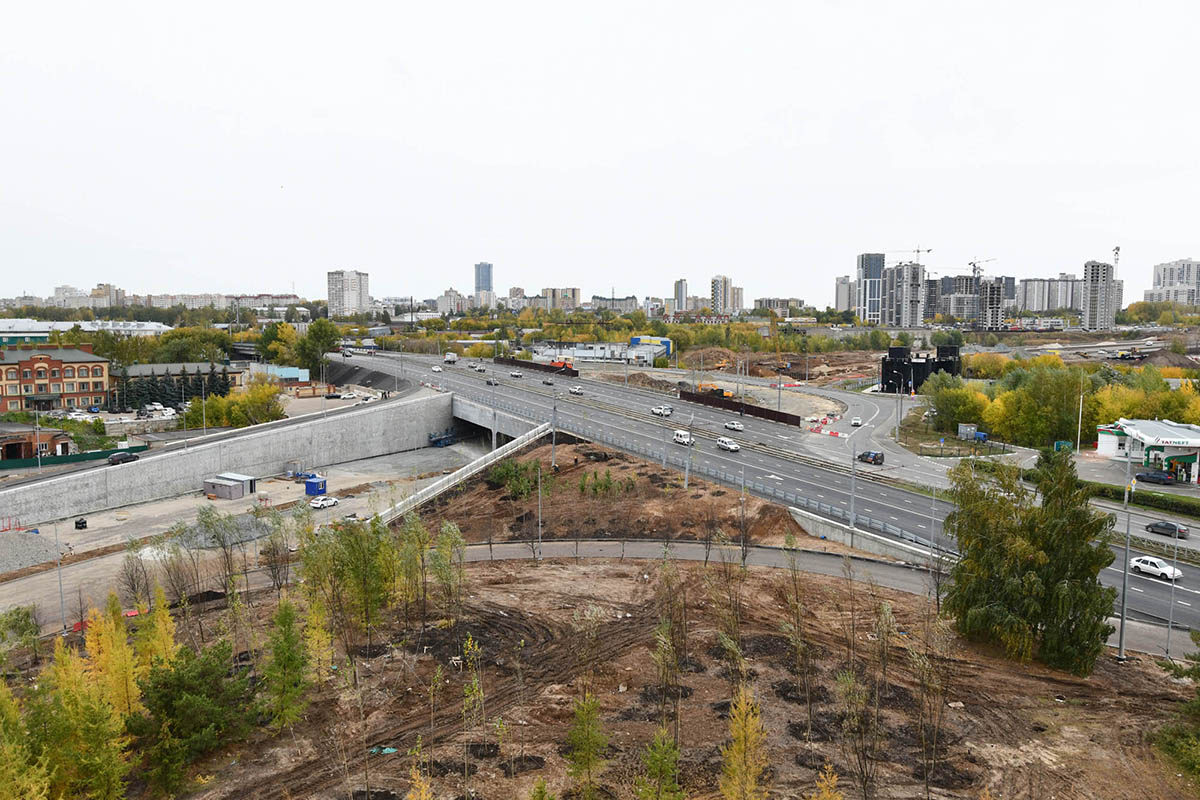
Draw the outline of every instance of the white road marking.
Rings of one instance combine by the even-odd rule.
[[[1144,593],[1144,590],[1140,588],[1131,585],[1130,589],[1131,589],[1138,592]]]
[[[1179,603],[1178,604],[1190,607],[1191,605],[1192,604],[1181,600],[1179,600],[1175,602]]]

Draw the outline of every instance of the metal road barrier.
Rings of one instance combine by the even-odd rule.
[[[543,423],[527,433],[522,435],[449,475],[436,481],[380,513],[380,518],[385,524],[389,524],[423,503],[470,478],[551,432],[551,423]]]

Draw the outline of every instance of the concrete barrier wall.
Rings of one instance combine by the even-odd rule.
[[[481,427],[490,430],[493,423],[493,411],[491,407],[482,403],[461,397],[456,394],[453,398],[453,416]],[[497,431],[511,438],[516,438],[534,429],[539,423],[507,412],[498,410],[495,415]]]
[[[199,491],[203,480],[222,472],[236,472],[258,477],[281,474],[290,461],[314,468],[428,446],[428,435],[453,427],[451,395],[443,394],[374,404],[326,418],[315,414],[311,420],[283,426],[268,426],[265,430],[206,444],[195,440],[189,447],[118,466],[107,466],[0,491],[0,516],[17,518],[23,526]]]
[[[873,532],[867,531],[821,517],[799,508],[789,506],[788,510],[794,520],[811,536],[822,538],[874,554],[898,559],[911,563],[928,564],[930,556],[929,551],[903,541],[887,538]]]

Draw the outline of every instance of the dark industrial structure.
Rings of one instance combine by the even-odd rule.
[[[961,375],[961,359],[958,345],[941,345],[936,347],[936,353],[913,353],[906,347],[890,347],[881,362],[880,385],[882,393],[906,393],[919,391],[925,380],[940,370],[952,375]]]

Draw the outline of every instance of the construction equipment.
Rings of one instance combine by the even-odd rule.
[[[969,266],[971,266],[976,289],[977,292],[979,288],[979,283],[981,276],[981,269],[980,265],[986,263],[997,260],[994,258],[988,258],[986,259],[978,259],[968,262]]]
[[[733,394],[730,390],[725,390],[713,383],[706,383],[702,382],[697,384],[697,391],[701,393],[707,393],[729,398],[733,396]]]
[[[920,261],[920,255],[923,253],[928,253],[932,252],[932,248],[927,248],[923,249],[918,247],[910,250],[892,251],[885,251],[886,254],[898,254],[903,253],[905,254],[912,253],[914,257],[914,262],[919,263]]]
[[[776,357],[776,372],[780,374],[783,370],[781,355],[780,340],[778,326],[778,316],[773,309],[767,309],[770,313],[770,337],[774,340]]]

